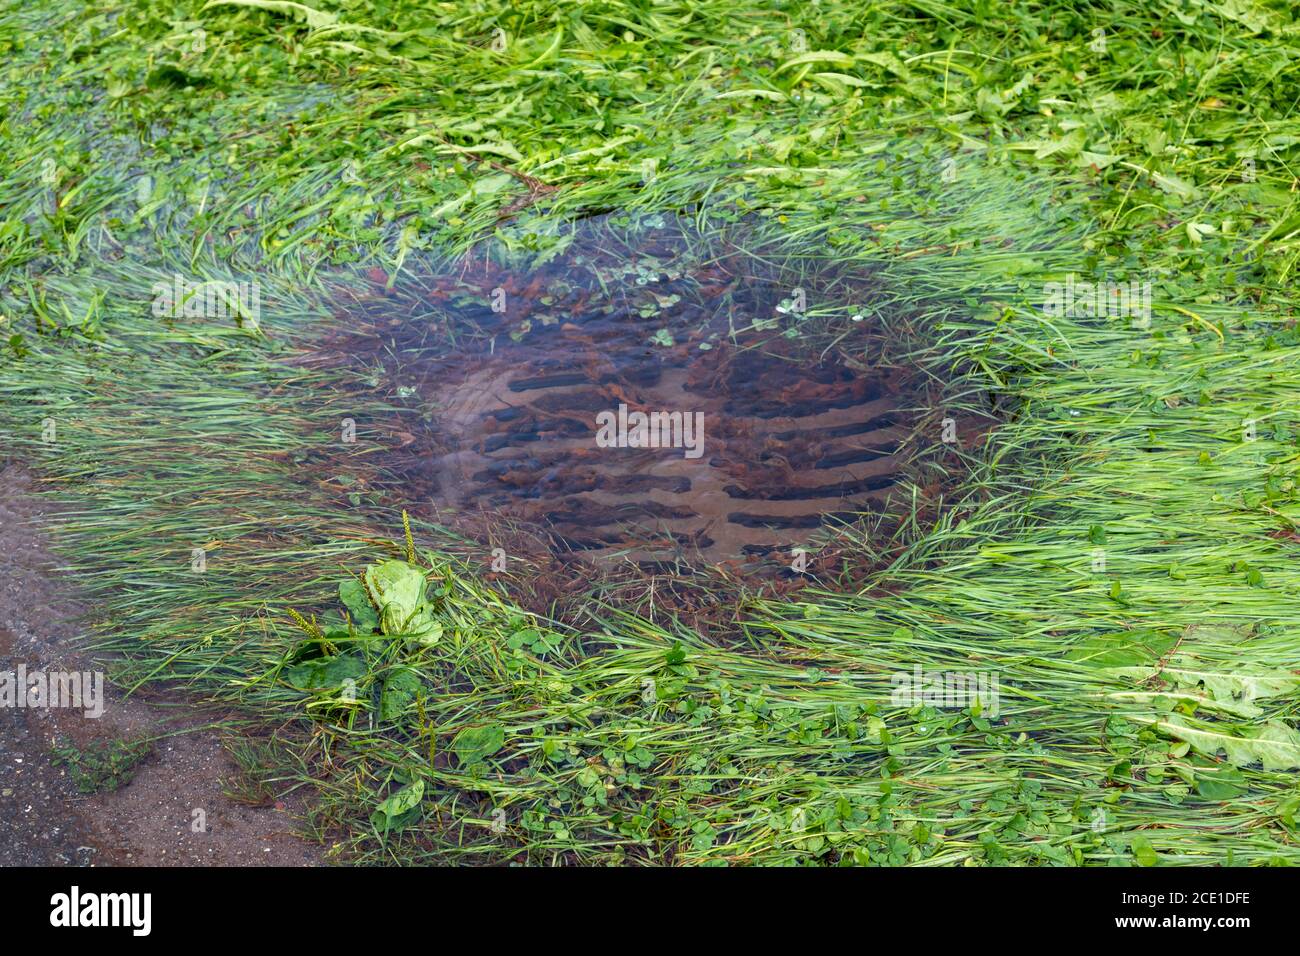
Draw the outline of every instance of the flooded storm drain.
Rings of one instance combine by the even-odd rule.
[[[787,567],[800,549],[813,549],[830,534],[867,521],[879,530],[892,512],[891,499],[912,499],[919,425],[933,415],[920,374],[890,359],[886,318],[872,311],[873,278],[836,276],[832,262],[774,263],[735,243],[698,243],[673,221],[625,232],[600,219],[580,224],[564,249],[536,269],[507,268],[486,257],[377,291],[348,313],[349,328],[334,345],[407,412],[400,427],[401,447],[383,452],[383,471],[406,502],[429,502],[429,517],[487,545],[509,538],[537,541],[552,554],[656,570],[672,566]]]
[[[625,556],[636,562],[658,563],[696,554],[709,563],[789,549],[832,516],[846,521],[880,503],[895,481],[895,452],[902,435],[885,383],[832,363],[810,367],[763,352],[656,350],[632,346],[616,317],[567,340],[555,355],[515,357],[508,347],[437,398],[452,447],[428,461],[429,477],[442,499],[461,511],[480,508],[544,525],[564,548],[597,557]]]

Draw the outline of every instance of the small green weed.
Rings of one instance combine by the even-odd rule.
[[[84,794],[114,791],[124,786],[132,780],[139,766],[152,751],[152,744],[147,741],[129,741],[118,739],[93,742],[83,749],[70,740],[61,739],[52,750],[55,765],[67,767],[78,790]]]

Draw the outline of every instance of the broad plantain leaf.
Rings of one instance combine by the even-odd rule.
[[[1199,706],[1246,718],[1256,718],[1265,711],[1253,702],[1293,693],[1300,685],[1300,678],[1286,671],[1231,671],[1206,665],[1189,655],[1179,655],[1163,668],[1137,667],[1119,667],[1106,669],[1109,674],[1131,678],[1140,683],[1157,676],[1184,693],[1180,695],[1169,695],[1171,699],[1181,696],[1199,698]]]
[[[367,567],[365,574],[365,584],[374,603],[380,610],[379,619],[384,634],[403,635],[427,645],[436,643],[442,633],[442,627],[432,616],[425,598],[426,582],[423,572],[404,561],[390,560]]]
[[[356,628],[363,633],[373,632],[379,625],[379,617],[371,602],[364,585],[354,578],[349,578],[339,584],[339,597],[347,609]]]
[[[333,692],[341,688],[348,679],[358,681],[368,672],[365,663],[358,658],[350,656],[332,656],[312,659],[289,668],[285,673],[286,680],[292,686],[300,690],[316,694]]]
[[[1215,756],[1222,750],[1231,764],[1241,767],[1259,761],[1265,770],[1285,770],[1300,769],[1300,734],[1280,721],[1270,721],[1260,728],[1244,729],[1235,734],[1218,725],[1206,724],[1194,725],[1179,717],[1171,716],[1168,720],[1158,721],[1155,725],[1159,730],[1178,739],[1187,741],[1196,750],[1209,756]]]
[[[1244,776],[1235,769],[1229,767],[1215,770],[1198,769],[1195,775],[1196,789],[1200,796],[1213,800],[1226,801],[1242,795],[1248,789]]]
[[[1065,654],[1065,658],[1091,667],[1104,668],[1137,667],[1143,665],[1155,665],[1177,642],[1177,636],[1166,634],[1153,630],[1137,630],[1124,632],[1091,635],[1069,649]]]
[[[418,780],[391,795],[381,803],[371,816],[371,823],[377,827],[382,827],[385,832],[395,829],[400,829],[416,817],[424,792],[424,780]]]
[[[402,667],[393,670],[384,681],[380,704],[380,716],[383,721],[392,721],[398,719],[415,699],[422,687],[422,683],[417,672],[409,668]]]
[[[505,740],[505,728],[500,725],[493,724],[480,727],[467,728],[459,732],[453,740],[451,746],[462,766],[478,762],[500,750]]]

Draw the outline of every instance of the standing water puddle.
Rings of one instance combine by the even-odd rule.
[[[892,486],[897,467],[893,454],[902,436],[884,381],[831,363],[808,366],[764,350],[644,347],[644,325],[624,310],[554,336],[552,343],[514,342],[435,394],[448,449],[418,465],[441,499],[459,510],[481,508],[546,526],[562,546],[597,558],[622,554],[637,562],[661,563],[687,552],[710,563],[792,547],[832,514],[847,519],[879,502]]]
[[[544,264],[521,270],[478,257],[449,270],[379,288],[348,312],[348,330],[333,344],[352,366],[368,368],[371,383],[409,410],[401,448],[384,452],[383,467],[405,501],[430,503],[432,517],[486,543],[502,528],[522,529],[554,554],[576,554],[599,563],[629,561],[649,570],[686,564],[698,567],[776,559],[787,566],[794,550],[813,547],[829,528],[889,514],[891,495],[907,477],[908,453],[924,401],[915,371],[889,363],[881,318],[872,313],[873,278],[837,276],[831,262],[771,262],[737,242],[703,241],[671,219],[621,230],[606,219],[581,222]]]

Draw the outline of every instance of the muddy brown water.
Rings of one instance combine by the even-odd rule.
[[[414,266],[395,280],[375,272],[375,290],[343,310],[343,330],[326,345],[340,364],[368,370],[372,385],[405,409],[399,445],[386,447],[378,456],[398,497],[472,537],[492,537],[491,526],[526,528],[551,551],[601,565],[631,563],[650,571],[682,566],[785,567],[798,548],[816,548],[839,528],[890,517],[918,446],[918,426],[932,410],[925,377],[888,357],[891,333],[863,304],[880,297],[878,280],[870,274],[846,276],[831,262],[776,262],[734,241],[702,241],[680,222],[622,231],[598,221],[579,224],[564,252],[535,269],[503,264],[488,256],[424,274]]]
[[[895,400],[882,378],[830,363],[808,366],[760,351],[647,350],[639,346],[634,323],[608,318],[562,335],[552,344],[514,343],[479,361],[466,361],[432,396],[446,448],[410,465],[431,486],[435,498],[460,511],[482,509],[547,527],[556,545],[598,561],[617,556],[653,566],[685,553],[709,563],[786,550],[805,543],[824,521],[879,507],[894,485],[898,466],[894,453],[906,434]]]

